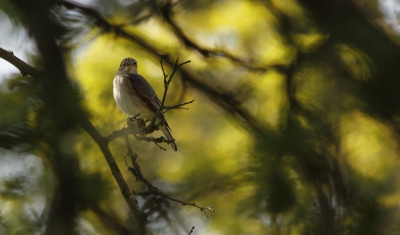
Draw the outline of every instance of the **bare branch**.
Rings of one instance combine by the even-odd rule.
[[[175,202],[177,202],[183,205],[184,206],[191,206],[195,207],[199,209],[203,212],[208,211],[214,212],[214,209],[211,207],[206,207],[200,206],[194,203],[190,203],[174,198],[169,196],[165,193],[161,191],[157,188],[151,185],[152,187],[153,188],[149,188],[149,190],[145,192],[136,192],[136,195],[144,197],[153,196],[160,196]],[[207,213],[206,216],[208,217]]]
[[[164,109],[164,106],[170,83],[176,72],[180,67],[191,62],[190,60],[184,62],[179,64],[179,62],[178,64],[179,58],[177,58],[171,75],[168,80],[167,78],[168,76],[165,72],[163,64],[163,59],[160,60],[160,62],[163,74],[164,80],[164,92],[160,107],[159,109],[152,120],[151,124],[152,126],[154,125],[156,120],[160,114]]]
[[[237,118],[238,123],[245,125],[245,129],[250,129],[256,133],[271,141],[275,141],[277,136],[272,129],[264,127],[252,116],[248,112],[232,102],[232,98],[222,92],[216,90],[212,87],[206,84],[201,82],[201,78],[186,70],[182,69],[180,71],[182,80],[189,83],[203,93],[211,97],[211,100],[229,113],[234,113]],[[174,63],[168,59],[168,55],[161,53],[147,42],[138,36],[131,32],[127,32],[118,25],[114,25],[108,22],[102,17],[98,17],[99,13],[94,9],[91,9],[97,13],[93,15],[92,11],[84,12],[85,16],[93,18],[98,28],[106,27],[102,30],[112,32],[117,36],[124,38],[132,42],[137,44],[147,52],[158,58],[162,57],[164,61],[167,61],[170,66],[174,66]],[[74,5],[73,9],[80,9],[80,5]],[[282,67],[277,65],[272,67],[279,69]],[[69,4],[75,4],[70,2]],[[110,26],[113,29],[109,29]]]
[[[184,103],[172,106],[164,106],[164,110],[166,110],[162,112],[165,113],[169,111],[169,110],[176,109],[180,109],[189,110],[189,108],[182,108],[182,106],[193,103],[196,100],[190,100],[192,101],[184,102]]]
[[[282,65],[268,66],[254,66],[244,59],[238,57],[230,53],[223,50],[213,49],[203,47],[198,44],[189,38],[183,31],[172,19],[172,7],[177,3],[169,3],[162,7],[158,6],[154,1],[150,1],[152,6],[158,14],[162,15],[164,19],[173,30],[178,39],[182,41],[186,46],[195,50],[199,52],[202,56],[207,57],[213,56],[218,57],[223,57],[227,58],[233,62],[252,70],[265,72],[270,68],[277,68],[282,67]],[[74,2],[70,2],[62,0],[59,4],[71,10],[73,9],[96,20],[93,23],[105,32],[112,32],[119,36],[121,36],[132,39],[132,35],[126,32],[121,28],[124,25],[115,25],[108,22],[96,9]],[[152,51],[158,54],[158,56],[163,56],[160,54],[155,50]],[[145,49],[151,49],[150,47]]]
[[[162,136],[157,138],[151,137],[146,137],[136,136],[134,137],[138,140],[143,140],[148,142],[152,142],[162,150],[166,151],[167,150],[158,144],[159,143],[169,143],[174,141],[172,140],[168,140],[164,137]]]
[[[188,37],[184,32],[172,18],[173,13],[172,9],[174,5],[170,2],[161,6],[154,1],[153,0],[149,0],[152,6],[158,14],[162,16],[169,26],[171,27],[172,31],[175,35],[185,46],[195,50],[205,57],[212,57],[210,56],[219,57],[223,57],[228,59],[235,63],[247,68],[247,69],[252,70],[264,72],[268,70],[269,68],[280,67],[280,65],[272,66],[254,66],[244,59],[234,55],[224,50],[207,48],[198,44],[198,43]]]
[[[109,211],[105,211],[97,205],[94,205],[89,208],[94,212],[94,213],[101,221],[101,222],[109,228],[111,228],[116,234],[121,235],[130,235],[133,233],[128,229],[116,218],[116,217],[112,212],[111,216]]]
[[[271,129],[267,129],[262,127],[259,122],[246,111],[236,105],[232,103],[232,98],[221,92],[201,82],[200,83],[201,79],[196,76],[188,71],[181,69],[181,75],[182,73],[181,79],[188,82],[192,85],[196,87],[202,92],[212,97],[211,100],[224,109],[228,112],[237,114],[241,118],[236,119],[242,124],[245,124],[242,122],[244,119],[254,132],[259,134],[270,140],[274,141],[276,136]],[[168,60],[168,56],[161,53],[138,36],[130,32],[126,31],[119,26],[118,25],[114,25],[105,20],[95,9],[85,12],[86,8],[81,9],[81,5],[75,5],[73,3],[69,2],[70,5],[74,5],[74,6],[70,8],[77,9],[84,12],[85,16],[93,18],[96,25],[101,28],[104,27],[103,30],[113,32],[117,36],[119,36],[129,40],[137,44],[149,53],[157,57],[161,57]],[[169,59],[168,63],[173,67],[173,61],[172,63]],[[273,66],[276,68],[280,68],[280,66]],[[93,15],[93,11],[97,13]],[[111,26],[112,30],[109,30]]]
[[[127,156],[131,159],[132,166],[130,166],[127,162],[125,156],[125,163],[128,168],[128,169],[135,177],[137,181],[141,181],[142,182],[147,186],[148,190],[145,192],[132,192],[136,195],[144,197],[153,196],[160,196],[175,202],[177,202],[185,206],[187,206],[186,205],[195,207],[199,209],[205,213],[208,219],[208,215],[204,212],[208,210],[209,211],[214,212],[214,211],[212,207],[206,207],[200,206],[194,203],[189,203],[169,196],[165,193],[161,191],[156,187],[151,184],[143,175],[141,172],[140,167],[136,160],[138,156],[134,153],[131,154]]]
[[[142,182],[151,190],[158,190],[158,188],[154,186],[145,178],[141,172],[140,167],[136,160],[137,158],[137,154],[135,153],[132,154],[127,156],[128,158],[129,156],[133,167],[129,166],[129,165],[126,160],[126,156],[125,159],[125,163],[128,168],[128,169],[135,177],[137,181],[141,181]]]
[[[2,58],[13,65],[18,69],[19,69],[22,75],[27,76],[29,75],[35,78],[40,79],[42,76],[43,78],[43,73],[39,70],[26,63],[17,57],[16,57],[12,51],[3,49],[4,48],[0,48],[0,57]]]
[[[138,203],[131,191],[114,159],[114,158],[108,146],[107,138],[101,136],[95,128],[90,122],[89,120],[84,120],[84,122],[80,124],[83,129],[88,133],[97,144],[102,152],[111,170],[112,174],[118,185],[124,198],[130,209],[134,217],[135,222],[136,226],[140,226],[137,228],[141,234],[146,234],[145,222],[144,222],[139,208]]]
[[[119,130],[114,131],[109,135],[105,137],[104,137],[107,142],[108,143],[112,141],[117,138],[122,138],[128,135],[129,135],[130,131],[128,126],[126,126],[124,127]]]
[[[190,235],[194,232],[195,226],[192,226],[192,227],[188,235]]]
[[[158,127],[164,123],[162,122],[157,124],[153,126],[150,125],[146,127],[145,125],[145,121],[142,119],[131,119],[126,123],[129,125],[124,127],[119,130],[114,131],[109,135],[105,137],[104,137],[107,143],[109,143],[115,139],[118,138],[127,138],[130,134],[134,136],[136,140],[141,140],[149,142],[153,142],[156,145],[162,150],[166,151],[167,150],[158,144],[160,143],[165,143],[169,144],[175,140],[168,140],[164,137],[162,136],[157,138],[144,136],[146,135],[154,132],[154,131],[159,129]],[[128,148],[128,156],[129,154],[129,142],[127,142]]]
[[[102,152],[109,166],[113,176],[116,181],[125,200],[134,218],[134,223],[140,234],[146,234],[145,222],[144,222],[139,209],[138,203],[128,185],[123,177],[119,168],[115,161],[113,156],[107,144],[112,140],[118,137],[125,136],[127,131],[129,131],[129,127],[125,127],[118,131],[115,131],[110,135],[106,137],[101,136],[100,134],[87,117],[83,115],[79,115],[78,123],[91,137],[96,143]],[[43,74],[41,71],[27,64],[13,55],[8,55],[4,56],[4,50],[7,54],[11,54],[0,47],[0,57],[13,64],[11,61],[17,61],[17,65],[20,66],[20,71],[26,73],[26,75],[30,75],[35,78],[39,79]]]

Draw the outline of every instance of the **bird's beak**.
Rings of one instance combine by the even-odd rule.
[[[137,73],[137,63],[133,63],[129,65],[129,71],[128,69],[129,73]]]

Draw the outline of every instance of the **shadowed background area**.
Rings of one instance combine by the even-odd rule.
[[[137,59],[139,73],[151,83],[160,98],[164,91],[163,74],[159,63],[162,57],[167,75],[171,74],[175,60],[191,62],[178,70],[169,88],[166,104],[171,106],[195,99],[188,110],[171,110],[165,114],[179,150],[175,153],[165,144],[167,151],[163,151],[153,143],[130,138],[133,151],[137,153],[142,174],[156,187],[173,198],[203,206],[211,206],[216,212],[202,211],[195,207],[182,205],[159,195],[137,196],[141,222],[148,234],[188,234],[193,225],[197,228],[191,234],[400,234],[399,118],[400,110],[400,52],[397,15],[388,9],[398,7],[395,1],[303,0],[270,1],[264,0],[97,0],[83,2],[34,0],[11,0],[0,2],[0,25],[4,26],[0,39],[0,48],[13,51],[14,55],[43,72],[36,78],[21,75],[17,69],[4,60],[0,60],[0,168],[0,234],[138,234],[132,215],[94,138],[87,128],[86,117],[103,137],[125,126],[127,117],[116,106],[112,92],[113,79],[123,58],[130,57]],[[108,145],[129,187],[138,192],[146,191],[146,186],[131,174],[125,164],[126,144],[124,138],[117,138]],[[154,132],[151,136],[160,137],[162,132]],[[0,51],[0,57],[5,58],[6,52]]]

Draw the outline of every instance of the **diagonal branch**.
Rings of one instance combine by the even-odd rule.
[[[241,58],[230,53],[226,51],[222,50],[207,48],[201,46],[188,37],[178,25],[173,21],[171,15],[172,15],[171,8],[177,4],[171,3],[167,3],[164,7],[160,7],[153,0],[149,0],[152,6],[158,14],[160,14],[172,29],[173,32],[179,40],[180,40],[188,47],[199,52],[202,56],[207,57],[222,57],[227,58],[233,62],[242,66],[250,70],[264,72],[270,69],[281,69],[283,65],[276,64],[278,65],[255,66],[250,64],[248,60]],[[98,27],[105,32],[110,32],[128,39],[133,39],[132,34],[127,33],[123,28],[123,24],[116,25],[109,22],[95,9],[78,3],[62,0],[57,3],[63,6],[70,10],[75,10],[88,17],[94,20],[93,23]],[[146,47],[146,49],[150,50],[154,53],[159,57],[164,56],[156,50],[150,47]]]
[[[192,226],[191,230],[190,230],[188,235],[190,235],[194,232],[195,226]]]
[[[124,226],[117,218],[113,212],[111,215],[109,211],[107,211],[103,210],[100,206],[96,205],[92,205],[89,209],[94,212],[94,213],[100,220],[103,224],[112,229],[115,233],[115,234],[122,235],[131,235],[132,233],[129,229]]]
[[[111,139],[115,138],[119,132],[115,132],[107,137],[103,137],[92,124],[86,116],[80,115],[80,119],[77,120],[78,124],[87,132],[96,143],[100,149],[107,162],[109,166],[113,176],[116,181],[125,200],[134,218],[135,229],[137,229],[140,234],[147,234],[145,224],[142,215],[138,206],[138,203],[129,187],[124,178],[118,166],[115,161],[113,156],[108,146]],[[17,64],[19,66],[18,69],[25,71],[25,75],[29,75],[35,78],[39,78],[43,73],[35,68],[27,64],[18,58],[13,55],[10,57],[9,55],[4,56],[1,52],[6,50],[0,48],[0,57],[9,62],[14,61],[22,61]],[[119,131],[122,132],[126,132],[128,128],[124,128]],[[24,68],[29,68],[25,70]]]
[[[137,154],[132,152],[129,152],[127,157],[130,157],[133,166],[130,166],[127,162],[125,156],[125,163],[128,168],[128,169],[135,177],[137,181],[141,181],[142,182],[147,186],[148,190],[144,192],[132,192],[136,195],[144,197],[153,196],[160,196],[169,200],[180,203],[184,206],[186,206],[186,205],[195,207],[199,209],[206,214],[207,218],[208,217],[205,211],[209,211],[214,212],[214,209],[211,207],[206,207],[200,206],[194,203],[190,203],[174,198],[159,190],[158,188],[151,184],[151,182],[144,177],[140,169],[140,167],[136,160],[137,160]],[[129,151],[130,147],[128,142],[128,151]]]
[[[229,113],[238,114],[236,119],[241,125],[246,125],[243,120],[247,123],[251,130],[267,139],[271,141],[276,141],[277,136],[271,129],[263,127],[257,120],[246,111],[240,107],[238,107],[230,96],[222,92],[218,91],[202,82],[200,77],[182,68],[180,69],[181,79],[196,87],[201,92],[209,96],[211,101],[215,103]],[[96,26],[108,32],[113,32],[116,36],[124,38],[138,45],[148,53],[158,58],[162,57],[163,61],[167,62],[169,66],[173,67],[174,63],[170,60],[168,55],[164,53],[161,53],[154,47],[137,35],[131,32],[126,31],[118,25],[114,25],[105,20],[95,9],[87,10],[88,8],[83,8],[79,5],[69,2],[72,9],[78,9],[87,17],[93,18]],[[65,0],[59,3],[64,4]],[[248,129],[247,125],[245,128]]]
[[[39,79],[43,76],[43,73],[39,70],[33,67],[16,57],[12,51],[8,50],[6,50],[0,47],[0,57],[2,58],[13,65],[20,71],[23,76],[31,75],[33,77]]]
[[[155,10],[159,15],[161,15],[168,25],[171,27],[172,31],[175,35],[185,46],[195,50],[205,57],[212,57],[210,56],[218,57],[222,57],[227,58],[233,62],[247,68],[247,69],[256,71],[265,72],[271,68],[281,67],[281,65],[269,66],[254,66],[244,59],[234,55],[224,50],[207,48],[198,44],[198,43],[191,39],[186,34],[182,29],[172,18],[173,13],[172,9],[175,4],[170,2],[166,3],[162,7],[153,0],[147,0],[152,4],[150,4]]]

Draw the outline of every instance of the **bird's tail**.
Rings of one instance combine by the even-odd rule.
[[[160,124],[159,129],[162,131],[165,136],[167,140],[174,140],[174,138],[172,137],[170,129],[167,123],[163,124],[165,125],[161,125]],[[177,151],[177,146],[174,141],[172,142],[169,143],[169,144],[174,151]]]

